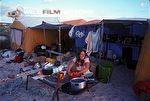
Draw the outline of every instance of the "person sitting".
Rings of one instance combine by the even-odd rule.
[[[89,71],[90,67],[90,62],[89,58],[84,50],[81,50],[78,56],[72,59],[68,65],[67,71],[69,78],[71,78],[80,77],[86,73],[91,72]]]

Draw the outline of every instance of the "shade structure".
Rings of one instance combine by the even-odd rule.
[[[59,31],[58,32],[58,40],[59,52],[61,52],[61,30],[68,29],[69,31],[72,27],[72,25],[62,24],[63,23],[57,24],[51,24],[43,21],[42,24],[32,27],[32,28],[43,29],[44,36],[45,34],[45,30],[47,29],[51,29]]]

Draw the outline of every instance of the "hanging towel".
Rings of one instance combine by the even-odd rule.
[[[88,56],[91,54],[92,50],[92,35],[93,31],[90,31],[87,36],[85,40],[86,44],[87,42],[87,47],[86,52]]]
[[[87,36],[85,40],[85,41],[87,44],[87,48],[86,53],[87,51],[88,56],[93,52],[98,52],[100,43],[100,27],[99,30],[98,28],[96,32],[90,31]]]

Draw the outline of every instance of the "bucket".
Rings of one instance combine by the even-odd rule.
[[[112,72],[112,62],[108,61],[101,61],[101,62],[96,68],[96,76],[97,80],[104,83],[108,83],[110,80],[110,79]]]

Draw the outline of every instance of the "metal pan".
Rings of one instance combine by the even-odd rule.
[[[71,84],[71,88],[74,90],[81,90],[85,88],[86,84],[86,80],[83,78],[74,78],[70,80]]]

